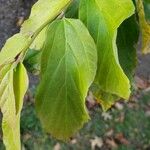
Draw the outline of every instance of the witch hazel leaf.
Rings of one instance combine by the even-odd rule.
[[[16,114],[19,113],[20,113],[23,103],[23,99],[28,87],[29,82],[27,73],[25,68],[23,64],[21,63],[20,63],[16,66],[18,67],[14,69],[13,82],[13,86],[15,98],[16,110]]]
[[[77,130],[81,128],[84,123],[88,121],[89,117],[85,104],[85,99],[87,95],[88,89],[94,79],[96,73],[97,63],[97,54],[96,47],[94,41],[86,28],[80,20],[68,19],[63,18],[62,20],[58,20],[49,25],[48,31],[47,35],[48,35],[43,47],[42,52],[41,66],[42,66],[41,76],[41,80],[37,94],[36,99],[36,107],[37,113],[45,130],[53,136],[59,139],[64,140],[68,140]]]
[[[0,83],[0,95],[1,93],[0,100],[0,106],[3,116],[2,123],[3,139],[6,149],[13,150],[19,150],[21,149],[20,136],[20,114],[23,103],[23,98],[25,93],[27,89],[28,84],[28,80],[26,71],[23,65],[22,64],[18,64],[17,68],[13,69],[14,68],[10,68],[8,71],[7,70],[3,78]],[[14,79],[15,77],[15,81]]]
[[[142,0],[136,0],[136,4],[138,13],[140,26],[142,37],[142,50],[143,54],[146,54],[150,52],[150,20],[146,20],[145,15],[144,9],[143,2]]]
[[[13,71],[12,69],[7,72],[7,73],[4,77],[3,81],[2,80],[1,84],[5,84],[5,88],[2,95],[0,99],[0,102],[3,102],[3,106],[2,104],[1,109],[3,116],[2,122],[3,138],[4,143],[7,149],[11,149],[11,147],[17,149],[17,150],[20,149],[20,139],[17,139],[20,131],[18,132],[17,126],[17,121],[15,115],[15,102],[13,90]],[[6,82],[3,82],[4,80]],[[2,85],[1,86],[2,88]]]
[[[116,42],[117,30],[121,23],[126,19],[131,16],[134,12],[134,6],[131,0],[126,0],[122,1],[118,0],[109,0],[105,1],[101,0],[81,0],[80,4],[79,15],[80,18],[85,24],[88,28],[95,41],[97,46],[98,56],[98,65],[97,74],[95,80],[95,84],[99,84],[98,85],[101,89],[107,93],[113,94],[117,96],[121,97],[125,99],[128,99],[130,94],[130,85],[129,81],[127,77],[123,71],[119,63],[118,56],[118,54]]]
[[[119,28],[118,31],[117,41],[118,51],[119,60],[120,64],[128,78],[130,79],[130,83],[132,84],[132,79],[136,65],[137,61],[137,58],[135,46],[138,41],[139,33],[138,26],[135,17],[135,15],[133,15],[133,16],[123,22]],[[101,105],[104,111],[106,111],[114,105],[114,103],[120,99],[119,97],[115,95],[104,91],[99,87],[96,88],[98,89],[94,89],[95,93],[94,93],[97,98],[98,101]]]

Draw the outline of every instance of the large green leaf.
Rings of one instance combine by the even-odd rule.
[[[28,80],[25,68],[24,67],[22,64],[18,64],[17,68],[13,69],[14,68],[9,68],[9,70],[5,68],[4,70],[5,74],[3,74],[3,79],[1,79],[0,86],[0,92],[1,96],[0,97],[0,101],[1,105],[0,105],[3,116],[2,122],[3,138],[4,143],[6,147],[6,149],[11,150],[21,150],[20,135],[20,114],[23,103],[23,98],[28,86]]]
[[[133,15],[133,16],[126,20],[122,23],[118,30],[117,42],[118,50],[119,61],[125,73],[128,77],[130,79],[130,83],[132,84],[133,74],[134,76],[134,71],[136,66],[137,58],[135,46],[138,40],[139,34],[138,26],[136,20],[135,15]],[[94,93],[101,105],[104,111],[108,110],[116,101],[120,99],[119,97],[115,95],[108,92],[103,91],[98,85],[93,84],[91,90],[95,92]]]
[[[9,62],[13,62],[18,55],[19,54],[23,51],[29,50],[28,49],[31,44],[31,48],[35,47],[35,45],[37,49],[40,48],[41,48],[43,41],[45,32],[45,28],[48,23],[49,23],[62,12],[64,8],[68,6],[71,1],[72,0],[39,0],[33,7],[31,11],[31,14],[28,20],[26,20],[23,24],[20,32],[9,39],[8,39],[6,43],[2,49],[0,53],[0,66]],[[36,41],[32,44],[36,37],[37,37]],[[41,30],[43,29],[44,31]]]
[[[150,52],[150,20],[147,20],[146,19],[143,3],[143,1],[141,0],[136,0],[138,16],[139,16],[139,21],[142,37],[142,51],[145,55],[146,54]],[[150,13],[150,9],[146,9],[146,13]],[[147,18],[148,19],[148,15]],[[147,2],[148,4],[148,1]]]
[[[85,27],[79,20],[69,19],[65,19],[61,20],[55,21],[49,26],[47,37],[42,51],[41,72],[41,80],[36,98],[36,108],[38,115],[45,130],[50,133],[55,137],[59,139],[67,140],[71,136],[72,136],[77,129],[81,128],[83,124],[89,119],[88,113],[85,104],[85,100],[89,87],[93,81],[96,73],[97,60],[97,56],[96,47],[94,41]]]
[[[121,23],[126,19],[131,16],[134,12],[134,6],[131,0],[109,0],[105,1],[101,0],[81,0],[80,5],[79,16],[80,18],[85,24],[88,28],[96,43],[98,52],[98,68],[96,77],[95,82],[100,89],[97,90],[100,91],[104,91],[105,93],[102,92],[101,95],[106,95],[106,93],[115,95],[121,97],[125,99],[128,99],[130,94],[130,85],[129,81],[127,77],[123,71],[119,63],[118,57],[118,53],[116,43],[117,30]]]

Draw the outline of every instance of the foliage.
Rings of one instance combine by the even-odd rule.
[[[149,106],[150,92],[145,93],[140,91],[141,95],[139,98],[131,98],[129,103],[124,104],[119,102],[121,106],[121,110],[116,107],[111,108],[107,113],[111,118],[106,120],[104,119],[102,110],[97,106],[91,107],[90,112],[91,120],[83,127],[77,135],[73,137],[71,141],[66,143],[59,141],[44,133],[41,126],[39,119],[37,118],[32,99],[33,89],[32,94],[28,92],[30,99],[27,100],[24,105],[21,116],[21,133],[22,149],[27,150],[49,150],[53,149],[59,145],[62,150],[91,150],[92,143],[91,142],[97,137],[101,138],[103,142],[101,149],[108,150],[108,148],[113,149],[113,143],[112,145],[106,142],[108,139],[112,139],[118,146],[118,150],[122,150],[124,147],[124,150],[149,149],[150,142],[150,123],[149,118],[150,120],[149,111]],[[114,137],[121,132],[127,141],[129,141],[129,144],[121,143]],[[1,139],[0,141],[0,146],[1,150],[4,150]],[[95,149],[98,149],[100,147],[95,146]],[[141,124],[142,121],[145,124]]]
[[[133,4],[131,0],[109,0],[105,1],[99,0],[76,0],[72,2],[71,0],[40,0],[33,6],[29,19],[24,22],[19,33],[8,39],[1,51],[0,56],[0,107],[3,114],[3,120],[2,124],[4,144],[8,150],[20,150],[20,114],[23,102],[23,98],[28,86],[28,78],[23,64],[24,63],[32,73],[40,73],[40,82],[36,96],[36,110],[45,131],[52,134],[52,136],[62,140],[68,140],[89,118],[88,111],[85,104],[85,100],[89,89],[93,91],[97,100],[102,106],[105,111],[109,108],[120,98],[128,99],[131,93],[132,77],[136,63],[136,51],[134,46],[138,40],[140,29],[142,36],[142,48],[143,53],[148,53],[150,48],[149,19],[148,15],[150,2],[147,0],[136,0]],[[135,14],[135,7],[137,8],[138,18]]]

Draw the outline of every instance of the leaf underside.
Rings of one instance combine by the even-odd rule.
[[[130,94],[130,84],[128,79],[124,72],[119,63],[118,56],[118,54],[116,42],[117,30],[121,23],[126,19],[131,16],[134,12],[134,6],[131,0],[122,0],[124,1],[116,0],[109,0],[105,1],[101,0],[81,0],[80,4],[79,15],[80,18],[85,24],[89,30],[95,41],[97,46],[98,56],[98,67],[94,87],[96,84],[97,91],[94,92],[100,94],[96,95],[100,101],[103,101],[103,106],[106,101],[106,105],[110,103],[108,98],[113,96],[109,96],[113,95],[124,98],[124,99],[128,99]],[[102,96],[107,94],[111,94],[110,95],[106,96]],[[107,107],[104,106],[104,110],[105,109],[109,108]],[[112,99],[109,100],[112,101]]]
[[[118,30],[117,42],[118,52],[119,61],[122,68],[127,76],[130,80],[130,84],[132,84],[134,72],[136,66],[137,60],[136,50],[135,46],[138,41],[139,33],[138,28],[134,14],[133,16],[126,20],[122,23]],[[104,91],[97,87],[97,91],[95,88],[94,91],[96,91],[95,94],[98,98],[99,101],[102,106],[103,110],[108,110],[114,103],[120,99],[119,97],[113,94],[108,93]]]
[[[93,40],[85,27],[79,20],[68,19],[64,19],[55,21],[49,26],[46,40],[44,46],[42,50],[41,69],[41,80],[36,98],[36,107],[37,113],[45,130],[51,134],[55,137],[62,140],[66,140],[74,134],[78,129],[82,127],[83,123],[87,122],[89,118],[86,108],[85,104],[85,100],[89,87],[93,81],[96,72],[97,58],[96,46]]]

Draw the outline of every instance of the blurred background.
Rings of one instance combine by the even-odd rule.
[[[21,120],[21,131],[22,149],[25,150],[111,150],[115,149],[120,150],[150,150],[150,55],[143,56],[138,50],[138,64],[135,77],[134,84],[134,90],[129,102],[127,103],[121,101],[117,103],[107,112],[102,112],[100,106],[96,104],[91,93],[87,98],[87,105],[91,118],[91,120],[73,137],[71,139],[69,143],[63,143],[54,139],[50,136],[43,132],[39,121],[36,115],[34,108],[34,100],[35,86],[37,82],[36,77],[30,77],[30,88],[27,93],[24,102],[24,106],[22,111]],[[31,7],[37,0],[0,0],[0,50],[7,39],[15,33],[18,32],[20,27],[22,23],[28,16],[30,12]],[[0,130],[0,150],[5,149],[3,145],[2,138],[2,133]]]

